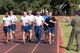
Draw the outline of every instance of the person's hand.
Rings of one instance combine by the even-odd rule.
[[[50,24],[45,24],[48,26]]]
[[[27,21],[25,22],[26,26],[29,22]]]
[[[50,25],[48,23],[44,22],[42,23],[45,24],[46,26]]]
[[[30,23],[34,23],[34,21],[30,21]]]
[[[53,22],[53,20],[50,20],[50,22]]]
[[[18,21],[14,20],[13,19],[13,23],[16,23]]]
[[[56,21],[50,20],[51,23],[58,23]]]

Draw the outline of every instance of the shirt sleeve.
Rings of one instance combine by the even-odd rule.
[[[15,15],[15,19],[17,22],[17,17]]]
[[[42,16],[42,21],[45,21],[43,17]]]

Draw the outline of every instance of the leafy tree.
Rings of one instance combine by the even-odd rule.
[[[74,9],[77,10],[75,9],[79,9],[77,5],[77,2],[80,2],[80,0],[0,0],[0,14],[3,14],[7,11],[13,10],[15,14],[20,14],[24,11],[29,11],[27,10],[35,11],[41,9],[49,9],[51,11],[52,10],[55,14],[59,9],[59,8],[62,4],[63,3],[66,1],[69,1],[71,8],[67,11],[70,12]]]
[[[27,11],[28,5],[29,4],[25,1],[23,1],[20,6],[20,9],[23,11]]]

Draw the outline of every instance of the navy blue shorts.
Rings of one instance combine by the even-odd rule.
[[[14,31],[16,30],[16,24],[11,24],[11,30]]]
[[[26,32],[26,34],[29,30],[29,26],[22,26],[21,28],[22,32]]]
[[[32,24],[30,25],[29,26],[29,30],[32,30],[33,26]]]
[[[48,27],[48,32],[54,34],[55,32],[55,27]]]
[[[10,26],[4,26],[3,29],[4,33],[9,33],[10,31]]]
[[[44,25],[44,31],[48,30],[48,26]]]

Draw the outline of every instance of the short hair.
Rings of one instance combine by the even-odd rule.
[[[50,11],[45,11],[45,13],[48,13]]]
[[[28,13],[32,13],[32,11],[28,11]]]
[[[23,15],[25,12],[27,15],[27,12],[25,11],[21,14]]]
[[[6,13],[10,14],[8,13],[10,12],[6,12],[5,13],[6,16]]]
[[[12,12],[14,11],[9,11]]]

